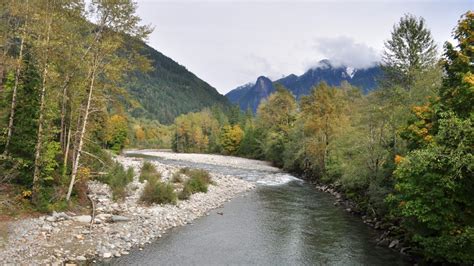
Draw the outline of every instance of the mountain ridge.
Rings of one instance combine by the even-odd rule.
[[[273,81],[271,86],[266,83],[265,88],[260,86],[259,81],[264,76],[260,76],[255,83],[250,83],[238,87],[225,95],[231,103],[239,105],[242,110],[250,108],[255,112],[260,102],[268,97],[271,93],[275,91],[275,84],[281,84],[292,92],[298,100],[301,96],[308,95],[313,87],[322,82],[326,82],[329,86],[340,86],[343,81],[345,81],[352,85],[360,88],[365,94],[377,87],[377,80],[382,74],[381,68],[377,65],[366,68],[355,68],[348,66],[336,66],[326,59],[321,61],[314,67],[309,69],[300,76],[293,74],[287,76]]]

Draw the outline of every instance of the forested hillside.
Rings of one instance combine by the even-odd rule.
[[[312,87],[308,94],[297,101],[295,94],[281,86],[258,106],[256,116],[233,111],[226,117],[208,110],[181,116],[175,122],[176,130],[173,149],[180,152],[218,152],[265,160],[314,182],[328,186],[343,193],[346,198],[357,204],[351,210],[377,222],[377,227],[385,230],[386,234],[397,239],[391,247],[405,247],[402,252],[423,258],[428,263],[472,264],[474,260],[474,129],[473,125],[474,113],[474,12],[470,11],[462,16],[454,32],[457,44],[446,43],[441,58],[437,53],[437,48],[424,19],[405,14],[393,28],[391,39],[386,41],[382,67],[387,74],[377,88],[367,94],[348,83],[332,86],[324,82]],[[252,85],[239,89],[242,94],[251,92]]]
[[[124,86],[131,95],[139,104],[129,104],[129,111],[134,118],[141,118],[154,119],[165,124],[169,124],[173,122],[175,117],[181,114],[189,112],[198,111],[205,107],[218,106],[222,108],[228,108],[230,105],[227,99],[222,95],[217,92],[217,90],[171,59],[142,42],[140,42],[135,49],[139,49],[140,53],[150,60],[151,68],[149,72],[137,71],[133,72]]]

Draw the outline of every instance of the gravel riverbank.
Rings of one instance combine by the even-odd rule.
[[[55,213],[51,215],[10,222],[7,243],[0,250],[0,261],[4,264],[44,264],[85,261],[100,258],[104,259],[126,255],[130,249],[142,246],[158,238],[172,227],[183,226],[190,223],[195,219],[206,214],[211,210],[220,206],[239,194],[254,188],[255,184],[232,176],[211,173],[214,184],[209,186],[208,193],[201,193],[193,194],[189,200],[179,201],[177,205],[159,205],[145,206],[137,202],[145,185],[138,181],[138,174],[134,179],[127,187],[128,195],[122,202],[113,202],[110,189],[107,185],[94,181],[88,182],[89,196],[96,204],[95,215],[93,222],[90,215],[79,215],[72,213]],[[165,152],[146,151],[141,153],[148,155],[166,156],[171,159],[207,162],[216,164],[263,168],[269,171],[278,171],[263,162],[232,157],[213,155],[196,155],[176,154]],[[120,156],[116,159],[127,167],[133,167],[137,175],[144,159]],[[158,171],[162,173],[163,180],[168,180],[179,168],[153,161]]]

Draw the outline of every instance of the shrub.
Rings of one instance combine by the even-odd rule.
[[[99,177],[98,180],[109,185],[111,187],[114,199],[120,199],[126,196],[126,188],[127,184],[133,180],[134,172],[131,167],[126,170],[120,163],[114,162],[111,168],[107,174]]]
[[[177,196],[172,185],[169,183],[160,182],[157,180],[149,180],[146,185],[141,196],[140,200],[146,203],[150,204],[154,203],[163,204],[176,204],[177,200]]]
[[[160,180],[161,178],[161,174],[157,172],[156,168],[151,162],[145,161],[142,166],[141,171],[139,178],[140,182],[144,182],[146,179],[147,181],[154,180]]]
[[[189,169],[186,174],[186,175],[190,177],[190,179],[200,179],[203,183],[208,184],[212,183],[211,182],[211,178],[209,172],[205,170],[199,169]]]
[[[190,195],[195,193],[202,192],[206,193],[208,190],[208,186],[212,181],[209,172],[205,171],[206,170],[184,168],[179,171],[184,172],[189,178],[184,184],[183,190],[180,193],[178,198],[182,200],[189,199]]]
[[[180,172],[176,172],[174,173],[173,174],[171,180],[171,182],[176,183],[182,183],[183,181],[183,179]]]

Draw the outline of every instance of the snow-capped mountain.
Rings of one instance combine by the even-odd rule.
[[[313,87],[323,81],[332,86],[340,86],[342,81],[346,81],[350,84],[359,88],[365,93],[374,89],[377,85],[377,80],[381,76],[382,71],[379,66],[376,66],[364,69],[359,69],[348,66],[335,66],[328,60],[321,60],[317,65],[300,76],[292,74],[272,82],[267,77],[259,77],[255,84],[250,83],[239,87],[226,94],[226,96],[232,103],[237,104],[244,110],[250,108],[255,112],[260,102],[268,97],[275,89],[273,83],[278,83],[284,86],[294,94],[297,99],[304,95],[308,95]]]

